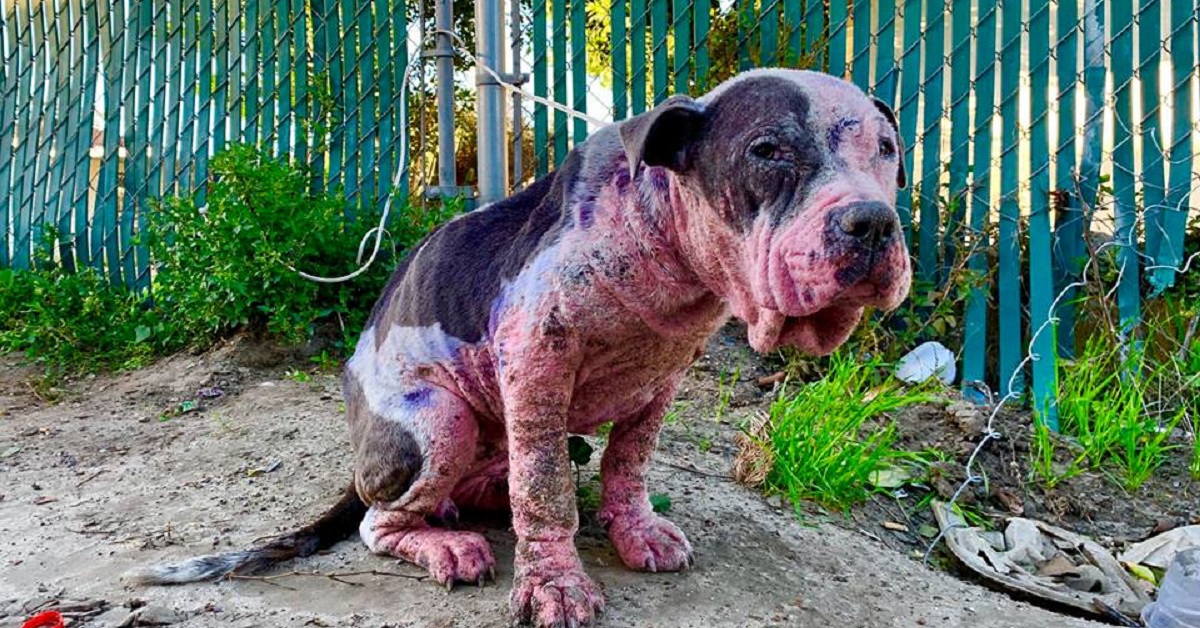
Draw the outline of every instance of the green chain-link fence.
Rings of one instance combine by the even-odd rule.
[[[1073,350],[1075,321],[1072,286],[1096,251],[1094,233],[1107,233],[1120,270],[1116,293],[1124,325],[1140,320],[1141,295],[1170,285],[1184,261],[1184,235],[1198,196],[1197,0],[935,0],[886,0],[846,3],[805,0],[521,0],[523,55],[531,92],[599,118],[618,120],[645,110],[675,91],[698,93],[742,69],[765,65],[814,67],[847,77],[897,108],[913,185],[899,200],[922,291],[939,291],[961,262],[981,278],[966,305],[962,359],[964,380],[983,379],[991,360],[1004,394],[1029,350],[1043,357]],[[410,54],[421,51],[409,22],[425,9],[401,0],[242,0],[0,0],[0,266],[26,267],[44,233],[57,234],[57,258],[68,267],[92,266],[133,287],[148,286],[151,260],[138,238],[149,199],[173,192],[203,196],[208,158],[229,141],[259,142],[314,167],[322,186],[343,190],[352,206],[377,207],[392,190],[401,133],[421,139],[423,126],[402,118],[400,84]],[[517,182],[546,173],[589,133],[585,121],[528,101],[522,108],[528,125]],[[1034,400],[1047,402],[1054,384],[1054,359],[1038,359],[1032,368]],[[1063,321],[1053,333],[1041,333],[1055,316]],[[419,112],[430,101],[420,89]]]
[[[1056,351],[1074,352],[1076,282],[1095,251],[1096,234],[1108,234],[1120,270],[1117,291],[1121,322],[1127,330],[1140,319],[1141,294],[1170,286],[1182,265],[1187,217],[1199,207],[1200,169],[1197,165],[1197,4],[1195,0],[1036,0],[886,0],[846,3],[823,0],[605,0],[601,3],[532,0],[532,90],[558,102],[617,119],[640,113],[674,92],[699,93],[737,71],[756,66],[808,67],[842,75],[896,108],[907,147],[904,159],[915,185],[900,195],[900,211],[914,256],[919,292],[941,291],[958,262],[984,279],[967,300],[961,357],[964,381],[984,380],[989,348],[998,346],[993,367],[1003,395],[1024,387],[1019,365],[1031,351],[1040,357],[1032,366],[1034,400],[1051,415]],[[586,137],[585,126],[568,127],[567,115],[533,106],[531,175],[540,175],[564,159],[569,148]],[[584,97],[598,91],[610,97],[606,103]],[[989,308],[998,318],[989,329]]]

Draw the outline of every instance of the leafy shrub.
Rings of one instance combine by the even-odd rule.
[[[395,257],[461,209],[461,203],[444,203],[427,212],[401,204],[390,222],[379,256],[368,271],[348,282],[334,284],[314,283],[297,275],[297,268],[318,276],[342,275],[354,269],[362,234],[377,225],[378,214],[364,213],[358,221],[348,219],[340,196],[310,193],[311,173],[250,146],[233,146],[212,159],[207,207],[198,207],[191,197],[172,197],[153,204],[149,212],[147,237],[154,261],[152,291],[148,297],[113,286],[95,269],[66,273],[43,250],[32,271],[0,270],[0,351],[21,351],[46,368],[48,376],[106,369],[134,368],[145,364],[151,357],[186,347],[203,347],[238,329],[266,332],[287,343],[299,343],[311,338],[322,324],[336,323],[341,333],[337,346],[351,347],[394,264]]]
[[[42,262],[29,271],[0,270],[0,350],[22,352],[46,371],[45,383],[50,383],[64,372],[119,368],[135,368],[143,365],[154,353],[169,348],[152,342],[154,331],[163,328],[157,312],[148,307],[144,299],[121,288],[114,287],[98,272],[90,268],[74,273],[66,273],[42,257]]]
[[[343,274],[348,260],[353,261],[361,230],[347,222],[340,197],[310,194],[308,173],[247,146],[236,146],[214,158],[207,207],[197,207],[191,197],[171,197],[158,204],[149,215],[149,242],[156,271],[153,284],[155,307],[170,314],[169,332],[187,344],[205,343],[236,328],[270,331],[286,342],[300,342],[312,335],[315,321],[334,312],[348,312],[344,284],[319,284],[300,277],[295,268],[319,275]],[[381,273],[374,272],[364,280],[378,287]]]

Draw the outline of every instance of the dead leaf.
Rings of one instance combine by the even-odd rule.
[[[13,446],[6,449],[2,452],[0,452],[0,459],[12,457],[21,451],[23,449],[19,446]]]
[[[1079,569],[1064,553],[1060,552],[1040,566],[1036,575],[1055,578],[1067,575],[1079,575]]]
[[[1180,522],[1174,519],[1159,519],[1151,531],[1145,538],[1148,538],[1162,534],[1172,530],[1179,526]]]
[[[892,489],[898,488],[909,482],[912,478],[912,472],[903,467],[893,466],[886,466],[877,469],[871,473],[869,482],[877,488]]]
[[[903,524],[897,522],[887,521],[883,521],[881,524],[882,527],[889,530],[901,532],[909,532],[908,527]]]
[[[995,498],[1011,513],[1015,515],[1020,516],[1024,514],[1024,509],[1021,497],[1009,489],[1003,488],[997,488],[994,494]]]

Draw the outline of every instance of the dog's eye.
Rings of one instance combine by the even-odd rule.
[[[881,138],[879,144],[879,152],[880,156],[886,159],[893,159],[896,155],[897,151],[895,143],[889,138]]]
[[[773,141],[768,139],[762,139],[754,142],[750,148],[750,152],[754,157],[765,160],[778,161],[783,159],[783,152],[779,145]]]

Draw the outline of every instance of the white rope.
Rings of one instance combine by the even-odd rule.
[[[479,56],[470,52],[461,38],[453,32],[435,28],[431,34],[446,34],[454,41],[453,51],[475,63],[477,70],[483,71],[507,91],[520,94],[535,102],[565,113],[571,117],[586,121],[594,127],[602,127],[611,123],[564,105],[531,93],[517,85],[505,80],[496,70],[484,63]],[[321,277],[300,271],[289,265],[289,269],[295,271],[303,278],[320,283],[339,283],[352,280],[368,270],[377,258],[386,230],[387,220],[391,210],[393,195],[389,194],[385,201],[378,225],[367,231],[360,241],[356,261],[360,266],[354,272],[338,277]],[[392,183],[393,190],[399,188],[405,174],[409,171],[408,158],[408,135],[406,130],[400,134],[399,166]],[[424,58],[418,53],[409,63],[405,70],[401,85],[401,120],[407,119],[407,88],[412,69]],[[373,236],[374,240],[369,258],[363,263],[362,256],[368,242]],[[428,41],[428,35],[421,43],[423,47]]]

